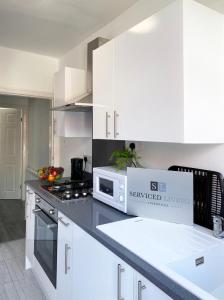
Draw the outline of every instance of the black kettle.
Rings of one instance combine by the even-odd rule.
[[[71,161],[71,180],[79,180],[83,178],[83,172],[84,174],[83,167],[83,159],[79,158],[72,158]]]

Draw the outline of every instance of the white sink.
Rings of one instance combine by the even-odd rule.
[[[174,271],[183,277],[215,297],[215,298],[220,299],[224,299],[224,275],[223,277],[224,271],[224,245],[219,245],[211,248],[205,251],[202,251],[199,256],[204,258],[204,263],[196,267],[195,262],[196,257],[195,256],[187,258],[181,261],[170,264],[169,267]]]
[[[140,217],[98,226],[97,228],[150,264],[183,286],[202,299],[207,300],[221,299],[224,300],[224,243],[212,236],[211,231],[204,229],[199,226],[189,226],[159,221],[153,219],[139,218]],[[197,266],[195,260],[202,257],[204,258],[204,263]]]

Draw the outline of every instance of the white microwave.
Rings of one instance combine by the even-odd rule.
[[[93,197],[100,201],[104,202],[104,203],[113,207],[123,212],[127,213],[127,175],[126,171],[118,171],[112,167],[98,167],[93,169]]]

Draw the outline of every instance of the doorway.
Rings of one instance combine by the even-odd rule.
[[[50,113],[51,104],[50,100],[4,95],[0,95],[0,243],[4,242],[7,243],[13,240],[24,239],[25,235],[25,180],[30,179],[37,179],[36,174],[36,170],[43,165],[49,165],[49,161],[51,156],[50,148],[51,142],[51,111]]]
[[[22,171],[22,111],[18,108],[14,108],[0,107],[0,242],[18,239],[24,237],[25,227],[23,210],[24,212],[24,203],[21,201]]]

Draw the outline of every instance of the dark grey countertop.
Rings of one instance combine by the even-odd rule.
[[[47,191],[42,188],[39,180],[26,181],[26,185],[30,186],[38,195],[46,200],[80,227],[126,262],[136,270],[174,299],[181,300],[198,300],[200,299],[179,285],[170,278],[165,275],[130,251],[116,242],[95,227],[99,225],[131,218],[131,217],[90,197],[80,201],[63,203]]]

